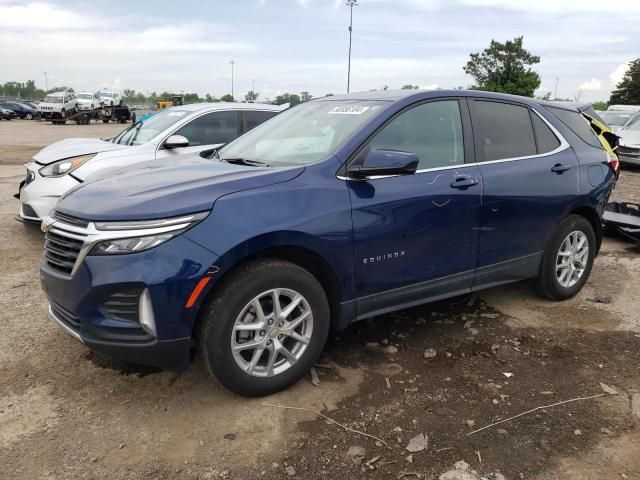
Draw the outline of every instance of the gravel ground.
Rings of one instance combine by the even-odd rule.
[[[539,299],[527,283],[492,289],[477,295],[400,312],[357,324],[331,339],[317,369],[319,386],[306,379],[287,391],[262,400],[235,397],[208,378],[199,360],[182,376],[121,363],[92,354],[47,319],[45,299],[39,288],[38,269],[43,239],[38,229],[14,221],[18,203],[12,196],[23,173],[22,164],[32,155],[18,148],[37,149],[39,136],[47,142],[66,136],[105,135],[104,126],[55,126],[17,121],[0,123],[0,251],[1,255],[0,302],[2,334],[0,338],[0,479],[106,478],[201,478],[336,479],[340,478],[433,479],[452,468],[461,459],[474,471],[489,478],[566,479],[640,478],[640,282],[640,249],[612,238],[606,240],[585,290],[574,299],[559,304]],[[624,172],[616,190],[616,198],[640,202],[640,172]],[[470,435],[471,431],[538,407],[601,393],[605,396],[542,409]],[[266,406],[305,407],[322,413],[349,428],[378,438],[346,430],[311,412]],[[617,396],[603,392],[601,382],[616,390]],[[457,471],[446,478],[473,478]],[[415,437],[416,453],[405,449]],[[16,139],[15,150],[5,148]],[[638,416],[631,412],[634,398]]]

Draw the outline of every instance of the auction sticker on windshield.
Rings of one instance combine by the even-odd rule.
[[[339,106],[334,108],[327,113],[331,114],[339,114],[358,115],[363,113],[370,109],[370,106],[347,105],[345,106]]]

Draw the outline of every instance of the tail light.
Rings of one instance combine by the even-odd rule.
[[[614,153],[608,153],[608,164],[612,169],[615,174],[616,178],[620,177],[619,176],[620,170],[620,165],[619,160],[616,154]]]

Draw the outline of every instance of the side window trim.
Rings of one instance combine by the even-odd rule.
[[[454,165],[420,169],[416,170],[415,174],[444,170],[465,168],[469,166],[475,165],[475,146],[473,140],[472,125],[469,112],[469,107],[465,97],[439,97],[419,101],[406,106],[389,118],[365,139],[361,145],[355,150],[348,159],[338,171],[336,177],[342,180],[353,180],[346,175],[346,171],[350,163],[354,161],[369,145],[372,139],[389,124],[396,118],[410,110],[425,104],[442,101],[457,101],[459,108],[462,125],[463,137],[464,159],[464,163],[458,165]],[[395,177],[399,175],[387,175],[367,178],[367,180],[372,180],[383,178]]]
[[[540,158],[557,154],[567,149],[571,146],[564,137],[551,122],[550,122],[540,113],[536,109],[524,104],[499,99],[480,97],[468,98],[469,106],[471,112],[472,126],[474,133],[474,143],[476,151],[477,164],[490,164],[501,163]],[[481,139],[481,126],[475,112],[473,102],[484,101],[500,103],[528,108],[530,114],[535,114],[550,128],[553,133],[560,141],[560,145],[555,149],[549,152],[526,156],[508,158],[504,159],[484,161],[484,150]],[[535,133],[535,129],[532,121],[532,126],[537,149],[537,138]]]

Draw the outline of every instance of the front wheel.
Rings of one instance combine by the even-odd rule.
[[[33,118],[33,114],[29,113],[27,113],[25,117],[27,121],[28,120],[32,120]]]
[[[285,389],[302,378],[320,355],[328,334],[330,321],[330,311],[326,294],[317,279],[307,271],[296,265],[285,261],[273,259],[251,262],[233,273],[205,308],[200,347],[208,370],[226,387],[239,394],[249,396],[264,396]]]
[[[584,217],[576,215],[570,215],[560,225],[545,250],[540,271],[537,280],[537,289],[542,296],[556,300],[563,300],[573,297],[582,289],[588,278],[592,269],[596,252],[596,239],[593,228],[590,223]]]

